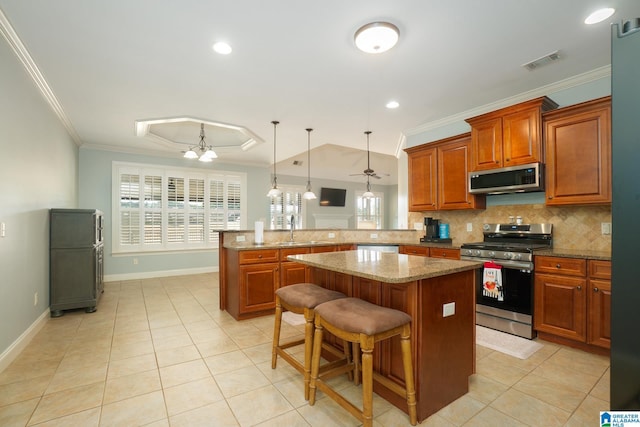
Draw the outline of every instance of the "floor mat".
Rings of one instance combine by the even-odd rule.
[[[512,335],[495,330],[476,325],[476,344],[522,359],[526,359],[544,346],[534,341]]]

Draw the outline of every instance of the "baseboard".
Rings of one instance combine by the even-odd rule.
[[[0,372],[4,371],[13,361],[26,347],[45,324],[48,320],[50,315],[50,311],[48,307],[18,338],[0,355]]]
[[[105,282],[109,282],[133,280],[147,279],[161,277],[165,277],[185,275],[196,274],[210,273],[219,271],[219,267],[215,266],[207,267],[188,269],[165,270],[161,271],[154,271],[135,273],[114,274],[110,275],[105,275],[104,280]]]

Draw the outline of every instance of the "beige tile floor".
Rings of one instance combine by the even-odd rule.
[[[239,323],[218,308],[219,287],[217,274],[194,275],[107,283],[97,312],[69,311],[62,318],[51,319],[13,363],[0,374],[0,426],[252,426],[358,426],[359,422],[327,397],[321,395],[313,408],[304,401],[300,374],[281,360],[276,370],[270,368],[273,315]],[[573,426],[597,425],[599,411],[609,409],[609,359],[543,342],[544,347],[525,361],[477,345],[477,374],[470,378],[470,392],[421,423],[425,426]],[[376,395],[374,408],[375,426],[409,426],[406,415]],[[360,390],[339,377],[334,383],[355,402],[360,401]],[[300,327],[283,325],[283,336],[301,335]]]

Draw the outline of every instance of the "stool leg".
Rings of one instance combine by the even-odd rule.
[[[406,389],[406,395],[410,420],[410,424],[414,427],[417,423],[416,400],[412,360],[410,334],[410,325],[407,324],[403,329],[401,336],[401,347],[405,379]]]
[[[309,387],[309,403],[312,407],[315,403],[316,393],[316,384],[319,374],[320,361],[323,337],[323,328],[319,317],[315,316],[315,329],[313,342],[313,346],[311,370],[311,377]]]
[[[305,400],[309,400],[309,388],[311,372],[311,364],[313,347],[314,321],[314,310],[312,309],[305,308],[304,312],[305,322],[305,332],[304,355],[304,392]]]
[[[276,294],[276,305],[274,326],[274,330],[272,346],[272,369],[276,369],[277,359],[277,353],[276,349],[279,345],[280,334],[282,317],[282,307],[280,299]]]
[[[373,423],[373,360],[372,356],[374,344],[373,337],[361,335],[361,340],[360,345],[362,352],[362,382],[363,404],[363,427],[372,427]]]
[[[353,363],[354,367],[353,374],[353,381],[355,385],[360,385],[360,381],[361,377],[360,375],[361,371],[361,359],[360,344],[357,342],[353,342]]]

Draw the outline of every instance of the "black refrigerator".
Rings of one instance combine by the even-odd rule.
[[[103,212],[93,209],[50,209],[50,307],[51,317],[58,317],[63,315],[65,310],[84,308],[87,313],[96,311],[97,304],[103,291],[104,278],[103,259]]]
[[[611,410],[640,410],[640,292],[638,243],[640,210],[640,181],[638,174],[640,163],[640,18],[636,18],[619,25],[612,25],[612,195],[612,264],[611,355],[611,393],[610,400]]]

